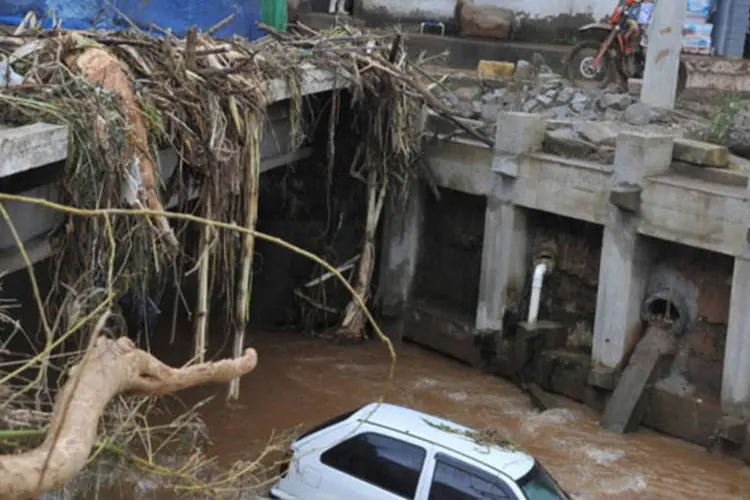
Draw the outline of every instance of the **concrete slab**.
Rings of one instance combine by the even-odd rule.
[[[728,167],[730,154],[727,147],[700,141],[683,138],[675,138],[674,143],[673,159],[691,164],[711,167],[724,168]]]
[[[66,160],[68,147],[68,134],[67,127],[41,123],[26,126],[9,128],[0,130],[0,177],[6,177],[45,165]]]
[[[627,366],[623,372],[602,417],[600,424],[604,429],[621,434],[635,429],[641,422],[643,416],[641,403],[643,394],[648,384],[653,381],[662,361],[674,351],[676,343],[674,336],[666,330],[653,326],[648,328],[642,339],[637,345],[631,357]]]

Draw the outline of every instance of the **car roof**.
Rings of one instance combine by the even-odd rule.
[[[505,447],[499,444],[491,444],[479,443],[472,437],[477,431],[454,422],[400,406],[383,403],[371,403],[354,413],[350,418],[394,431],[406,434],[469,457],[476,461],[506,474],[514,480],[518,480],[530,471],[535,462],[533,457],[523,452],[513,449],[511,445]]]

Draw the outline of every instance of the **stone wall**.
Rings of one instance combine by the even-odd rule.
[[[593,334],[602,239],[602,230],[599,226],[568,218],[536,211],[530,218],[531,260],[540,248],[552,246],[557,252],[553,272],[546,276],[540,306],[540,319],[547,319],[564,323],[568,334],[568,347],[572,350],[590,354]],[[526,281],[527,285],[522,302],[520,314],[523,321],[528,307],[531,278],[530,273]]]

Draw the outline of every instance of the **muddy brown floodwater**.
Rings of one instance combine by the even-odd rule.
[[[598,415],[585,407],[571,402],[568,408],[540,412],[533,408],[525,394],[505,380],[484,373],[408,343],[397,347],[398,357],[395,379],[388,383],[389,356],[383,344],[375,342],[353,347],[343,347],[290,334],[254,335],[250,343],[258,349],[260,362],[256,371],[243,379],[239,406],[228,409],[217,399],[202,410],[213,444],[212,450],[223,462],[245,457],[272,433],[302,424],[312,426],[337,414],[385,397],[388,402],[405,405],[477,428],[494,427],[539,459],[571,494],[580,499],[628,498],[649,499],[750,499],[750,468],[739,462],[715,456],[698,447],[642,429],[625,437],[611,434],[597,428]],[[205,387],[183,395],[183,399],[195,400],[225,388]]]

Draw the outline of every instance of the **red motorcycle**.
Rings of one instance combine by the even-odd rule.
[[[634,1],[629,0],[617,7],[607,23],[594,23],[583,26],[580,30],[583,40],[572,47],[564,59],[565,75],[570,81],[593,84],[603,89],[619,77],[626,81],[631,78],[643,78],[646,60],[645,49],[641,43],[642,34],[640,28],[630,14]],[[687,82],[687,70],[684,62],[680,60],[678,72],[677,96],[685,89]]]

